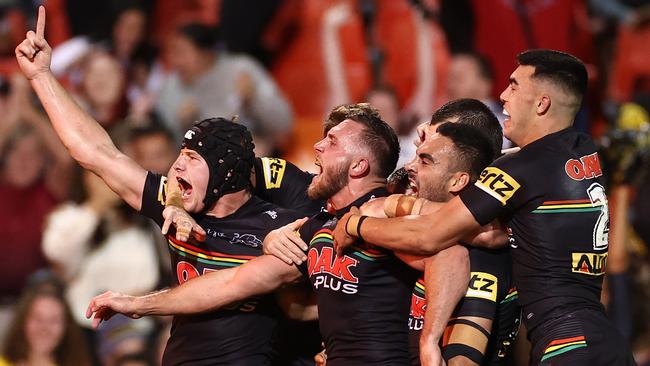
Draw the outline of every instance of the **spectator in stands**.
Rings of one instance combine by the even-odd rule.
[[[78,366],[88,366],[89,364],[79,327],[73,321],[68,307],[57,289],[51,286],[45,285],[26,289],[16,310],[16,314],[3,347],[0,362],[0,366],[39,365]]]
[[[28,276],[39,268],[43,268],[46,264],[40,245],[43,225],[46,215],[54,208],[57,203],[67,198],[72,161],[56,137],[49,123],[43,115],[39,113],[31,103],[29,86],[23,76],[13,76],[10,82],[0,79],[0,200],[4,209],[0,211],[0,236],[2,240],[0,247],[3,253],[0,262],[1,273],[0,280],[0,340],[4,333],[12,311],[12,306],[18,298]]]
[[[128,143],[133,159],[146,170],[156,173],[166,175],[169,169],[176,158],[178,149],[173,136],[167,129],[151,120],[151,123],[140,126],[132,127],[129,132]]]
[[[256,145],[268,144],[273,147],[284,133],[290,130],[292,122],[291,108],[269,74],[254,60],[244,55],[233,55],[215,51],[216,38],[214,30],[204,25],[193,23],[179,28],[171,38],[168,56],[174,72],[164,81],[156,107],[167,127],[181,136],[180,132],[185,130],[194,120],[216,116],[230,116],[239,115],[239,122],[247,126],[253,134]],[[259,156],[261,151],[255,151]]]
[[[116,58],[105,52],[99,51],[95,51],[87,55],[82,63],[81,72],[81,81],[75,97],[86,110],[98,121],[105,127],[112,127],[120,121],[126,116],[128,107],[126,97],[126,80],[124,71],[120,65]]]
[[[396,166],[397,168],[401,168],[415,156],[416,147],[413,142],[419,138],[415,129],[418,120],[409,120],[400,112],[400,108],[396,93],[392,87],[388,86],[378,86],[370,90],[365,100],[378,110],[383,119],[391,126],[398,136],[400,147],[399,159]]]
[[[452,56],[449,72],[447,89],[449,98],[453,100],[468,98],[479,100],[486,104],[497,117],[502,126],[505,116],[502,112],[503,108],[502,104],[498,101],[492,98],[491,92],[493,88],[494,81],[494,77],[490,63],[488,59],[480,54],[472,52],[465,52],[461,53],[457,53]],[[512,143],[504,136],[503,148],[511,147]]]
[[[85,307],[92,297],[108,288],[116,288],[125,292],[132,291],[143,294],[154,289],[159,279],[158,262],[154,239],[146,221],[139,218],[137,214],[122,202],[116,194],[109,189],[103,181],[91,172],[79,169],[79,181],[74,192],[79,194],[74,201],[59,206],[48,219],[43,236],[43,251],[66,284],[65,297],[73,312],[74,319],[78,325],[82,326],[89,342],[98,351],[103,363],[126,352],[143,351],[152,327],[151,320],[142,321],[120,318],[108,323],[99,337],[92,331],[90,321],[84,317]]]

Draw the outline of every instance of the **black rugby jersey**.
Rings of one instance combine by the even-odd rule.
[[[170,337],[163,358],[163,365],[270,365],[272,336],[277,324],[277,309],[271,294],[247,299],[220,310],[203,314],[174,316]],[[232,214],[223,218],[201,215],[191,215],[206,231],[206,240],[202,244],[191,239],[188,243],[178,242],[171,233],[167,235],[168,245],[176,284],[181,284],[193,278],[212,271],[238,266],[262,254],[262,242],[268,232],[295,220],[299,216],[292,211],[280,208],[254,196]],[[162,215],[165,205],[166,178],[149,172],[144,188],[141,213],[153,219],[160,226],[164,221]]]
[[[321,211],[324,206],[324,201],[316,200],[311,200],[307,195],[307,188],[310,184],[315,174],[313,174],[303,171],[293,164],[283,159],[263,157],[265,158],[255,158],[255,194],[260,197],[279,206],[295,210],[307,216],[313,215]]]
[[[456,307],[451,317],[450,324],[458,317],[474,316],[493,320],[489,341],[480,365],[490,366],[505,365],[510,355],[509,350],[515,339],[519,328],[521,310],[517,301],[517,292],[511,277],[511,260],[509,250],[505,248],[498,250],[488,250],[480,248],[469,248],[470,266],[471,273],[467,291]],[[422,275],[418,280],[412,294],[411,310],[409,317],[411,360],[412,365],[420,365],[419,354],[419,341],[426,311],[426,305],[424,277]],[[458,348],[454,343],[441,345],[443,358],[447,361],[458,353]],[[480,354],[476,354],[474,359],[480,358]]]
[[[602,309],[600,302],[601,288],[607,255],[609,224],[609,215],[602,171],[595,145],[589,136],[569,128],[546,136],[524,147],[517,153],[504,156],[483,171],[475,184],[462,192],[460,197],[479,223],[485,224],[498,217],[507,224],[512,252],[514,277],[519,293],[519,301],[523,308],[523,317],[529,330],[545,320],[555,310],[567,311],[584,308]]]
[[[312,216],[324,210],[325,202],[321,200],[311,200],[307,194],[307,189],[315,175],[304,171],[284,159],[263,157],[255,159],[254,167],[256,180],[255,189],[255,194],[265,200],[279,206],[295,210],[302,216]],[[318,327],[318,321],[296,321],[289,319],[284,319],[280,325],[280,329],[277,334],[275,348],[276,356],[272,364],[276,366],[296,366],[313,365],[313,356],[322,350],[320,333]]]
[[[359,206],[373,197],[382,197],[387,195],[386,189],[377,189],[366,194],[347,207],[338,211],[335,217],[323,212],[304,225],[300,235],[309,245],[307,262],[298,268],[309,278],[317,295],[320,328],[325,344],[328,366],[381,365],[408,365],[408,333],[407,320],[410,302],[410,293],[417,275],[415,271],[389,251],[360,242],[352,246],[342,258],[336,256],[332,234],[338,219],[346,213],[351,206]]]

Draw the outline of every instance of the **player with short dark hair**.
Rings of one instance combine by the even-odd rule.
[[[511,75],[509,85],[501,95],[506,115],[504,134],[522,148],[519,152],[502,157],[484,170],[478,181],[433,214],[406,219],[364,219],[349,214],[340,220],[335,232],[339,254],[360,235],[387,248],[421,254],[432,254],[457,242],[464,234],[498,218],[507,223],[513,259],[513,270],[529,338],[533,344],[532,364],[624,365],[634,363],[629,347],[606,317],[600,300],[601,288],[607,254],[609,222],[603,175],[595,145],[590,137],[570,128],[586,91],[587,72],[581,61],[571,55],[551,50],[531,50],[519,55],[520,65]],[[354,231],[346,230],[347,220],[363,221]],[[448,224],[432,230],[432,224],[443,220]]]

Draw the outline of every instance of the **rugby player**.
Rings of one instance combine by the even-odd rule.
[[[299,215],[263,201],[250,193],[250,174],[254,159],[251,135],[245,127],[221,118],[199,121],[185,134],[181,150],[169,173],[177,179],[182,189],[182,205],[205,229],[206,239],[201,243],[191,240],[187,243],[179,242],[171,235],[167,236],[177,285],[198,276],[239,265],[262,254],[262,240],[269,231],[294,221]],[[83,166],[99,176],[132,207],[162,225],[166,198],[166,178],[146,171],[117,149],[101,126],[79,107],[56,80],[49,69],[51,49],[44,38],[45,10],[40,6],[36,33],[29,31],[26,38],[15,50],[21,70],[29,80],[46,110],[58,135],[72,156]],[[277,323],[277,311],[274,299],[264,296],[242,298],[240,301],[220,310],[197,315],[174,317],[171,334],[163,356],[163,365],[191,364],[196,365],[270,365],[272,350],[272,339]]]
[[[349,213],[341,219],[335,231],[338,252],[343,254],[359,235],[367,241],[389,249],[429,255],[455,244],[466,234],[497,218],[507,223],[513,260],[513,270],[529,338],[533,345],[531,364],[612,365],[634,364],[630,350],[624,339],[606,318],[600,297],[607,253],[609,219],[602,171],[595,145],[590,137],[571,128],[587,87],[587,73],[583,63],[573,56],[553,50],[530,50],[518,55],[519,65],[511,75],[509,85],[501,95],[507,117],[504,126],[505,136],[522,148],[519,152],[500,158],[482,172],[477,182],[430,215],[386,219],[364,218]],[[363,222],[352,230],[346,227],[350,220]],[[444,219],[445,225],[433,226]]]
[[[335,125],[329,129],[325,137],[314,145],[317,160],[322,172],[313,179],[308,190],[311,199],[328,198],[334,214],[323,212],[306,222],[300,230],[303,241],[310,243],[307,262],[298,267],[286,264],[275,256],[266,255],[231,270],[211,273],[188,282],[176,288],[142,297],[133,297],[109,293],[95,298],[89,306],[89,316],[95,311],[95,322],[109,317],[116,311],[132,316],[178,313],[193,313],[222,307],[234,301],[254,295],[269,292],[307,275],[317,296],[320,326],[330,365],[408,365],[408,331],[406,325],[410,302],[410,293],[417,274],[390,251],[378,250],[359,241],[354,252],[340,258],[335,256],[330,233],[336,222],[350,207],[359,205],[373,197],[386,196],[386,178],[394,169],[399,149],[396,136],[387,124],[380,119],[376,111],[365,104],[338,107],[332,114],[337,118],[329,118]]]

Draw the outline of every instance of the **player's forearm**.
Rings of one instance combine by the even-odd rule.
[[[356,237],[360,236],[367,242],[392,250],[408,254],[429,256],[457,244],[468,233],[476,231],[480,226],[460,199],[456,197],[432,214],[415,216],[415,215],[386,219],[366,218],[361,225],[355,226],[353,220],[358,221],[353,214],[346,223],[346,232],[351,236]]]
[[[435,344],[439,341],[456,306],[467,290],[470,274],[470,264],[468,251],[464,246],[456,245],[437,254],[425,261],[425,283],[427,303],[424,326],[422,331],[421,342],[431,342]]]
[[[85,167],[92,169],[100,158],[116,158],[119,153],[105,130],[76,103],[50,72],[40,74],[31,80],[31,84],[45,109],[58,136],[70,153],[72,157]]]
[[[199,313],[217,309],[231,303],[245,298],[238,298],[236,293],[230,290],[229,282],[235,276],[236,268],[207,273],[208,274],[195,278],[179,286],[135,298],[134,303],[134,312],[142,316],[155,315],[174,315]]]

